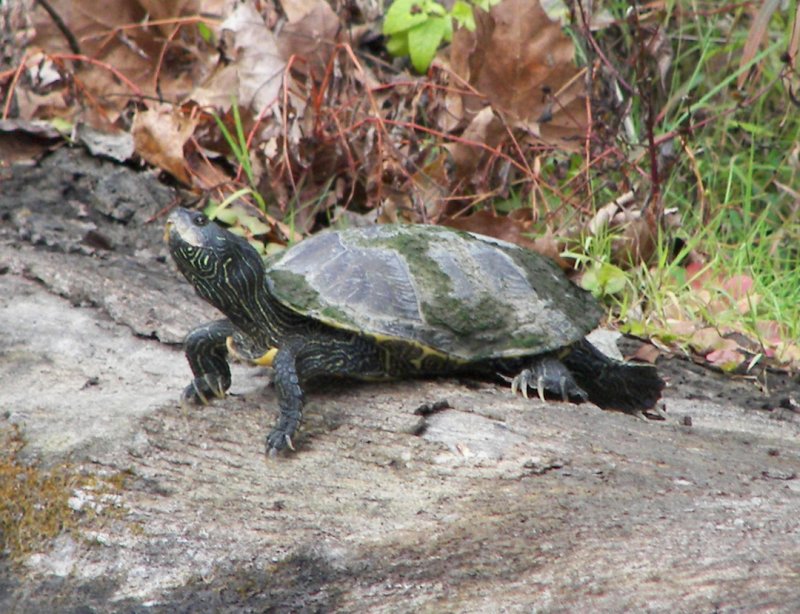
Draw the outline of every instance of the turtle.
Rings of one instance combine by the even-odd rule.
[[[265,260],[248,241],[215,223],[200,211],[177,208],[168,217],[165,234],[173,260],[200,297],[218,309],[225,318],[196,327],[186,335],[184,350],[194,378],[181,395],[182,403],[206,403],[214,397],[223,397],[231,385],[230,358],[271,367],[280,411],[278,421],[265,440],[268,455],[293,447],[293,437],[301,421],[307,390],[316,381],[334,378],[373,380],[438,376],[470,376],[506,379],[514,394],[535,390],[541,396],[579,403],[587,400],[602,408],[643,415],[657,405],[664,383],[654,366],[624,362],[606,356],[584,337],[600,323],[604,310],[592,294],[572,283],[552,260],[521,246],[485,236],[435,225],[391,224],[322,231]]]

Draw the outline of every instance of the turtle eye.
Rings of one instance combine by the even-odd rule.
[[[203,214],[199,214],[195,216],[194,221],[195,225],[201,227],[207,225],[209,221],[207,217]]]

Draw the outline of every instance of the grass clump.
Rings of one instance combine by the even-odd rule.
[[[781,365],[800,370],[800,250],[800,195],[796,189],[800,167],[800,110],[793,93],[800,85],[800,78],[791,49],[797,2],[789,3],[794,10],[773,12],[765,29],[758,30],[756,12],[765,8],[739,4],[723,11],[694,0],[672,0],[659,11],[634,10],[627,1],[604,4],[615,24],[594,36],[603,56],[587,56],[600,66],[611,66],[613,75],[630,88],[617,87],[617,129],[600,150],[614,152],[613,164],[589,157],[591,210],[599,211],[619,193],[629,190],[642,212],[653,215],[651,250],[618,250],[620,243],[647,235],[635,228],[636,220],[603,225],[600,231],[571,244],[569,252],[587,267],[590,289],[606,297],[629,332],[655,338],[702,356],[727,369],[746,368],[766,356]],[[739,333],[748,340],[731,340]]]

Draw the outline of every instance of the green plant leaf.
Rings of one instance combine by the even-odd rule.
[[[627,275],[620,268],[608,263],[604,263],[592,267],[585,272],[581,281],[581,285],[586,289],[590,291],[596,296],[604,296],[618,294],[625,288],[627,281]]]
[[[207,43],[213,43],[213,34],[212,30],[208,26],[208,25],[202,22],[198,22],[197,25],[198,32],[202,39]]]
[[[450,18],[430,17],[428,20],[412,29],[408,33],[408,43],[412,64],[418,72],[424,74],[432,62],[433,58],[447,31],[447,22]]]
[[[471,32],[475,30],[476,26],[473,13],[472,6],[463,0],[456,0],[450,13],[460,27],[464,27]]]
[[[428,14],[428,16],[443,16],[447,15],[446,8],[437,2],[433,1],[431,2],[427,2],[422,5],[424,12]]]
[[[445,21],[446,29],[444,33],[443,40],[447,43],[452,42],[453,28],[453,21],[451,16],[446,16]]]
[[[408,35],[407,31],[402,32],[390,35],[386,43],[386,50],[393,56],[398,57],[409,56]]]
[[[751,122],[732,120],[730,125],[733,127],[742,129],[756,136],[775,136],[774,132],[767,127],[758,125]]]
[[[383,35],[390,35],[407,31],[414,27],[424,23],[430,18],[427,11],[423,0],[396,0],[390,7],[385,16],[383,27]]]
[[[474,0],[470,3],[478,8],[479,8],[488,13],[492,7],[500,3],[502,0]]]

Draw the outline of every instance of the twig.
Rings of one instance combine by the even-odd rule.
[[[66,39],[70,49],[74,55],[79,56],[83,55],[80,45],[77,39],[67,26],[60,16],[50,4],[47,0],[37,0],[38,4],[48,13],[54,23]],[[80,67],[81,63],[80,60],[76,60],[76,66]]]
[[[645,39],[644,29],[640,24],[637,10],[634,6],[630,13],[630,17],[634,30],[634,35],[638,43],[638,47],[635,59],[634,69],[636,73],[637,87],[638,93],[645,107],[645,127],[648,144],[647,149],[650,161],[650,178],[651,186],[649,203],[653,208],[657,220],[661,218],[661,183],[658,160],[658,151],[655,141],[655,114],[653,88],[648,87],[650,81],[647,68],[645,51],[648,43]]]

